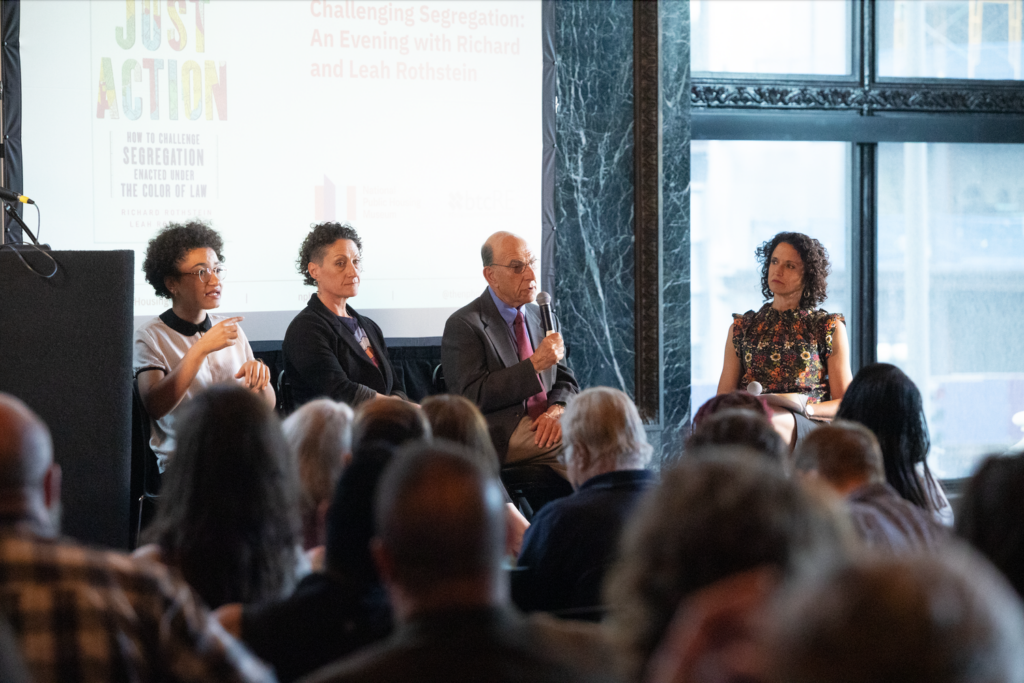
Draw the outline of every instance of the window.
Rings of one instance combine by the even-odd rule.
[[[1022,30],[1024,26],[1024,3],[1019,0],[881,0],[878,4],[879,75],[883,77],[983,79],[1022,80]]]
[[[878,359],[900,366],[922,390],[933,441],[931,463],[940,476],[948,478],[968,476],[979,453],[1003,451],[1021,438],[1020,426],[1013,423],[1016,412],[1024,411],[1024,208],[1024,145],[969,145],[908,143],[879,145],[879,256]]]
[[[823,240],[834,264],[826,310],[846,313],[855,370],[877,360],[900,365],[922,390],[933,444],[929,463],[944,480],[968,477],[982,455],[1024,445],[1024,99],[1021,95],[1024,0],[877,0],[830,2],[758,3],[761,10],[732,2],[691,2],[692,51],[691,241],[692,409],[716,391],[730,315],[760,306],[753,246],[780,229],[796,229]],[[826,12],[836,12],[828,27],[817,23]]]
[[[692,71],[744,73],[800,74],[828,74],[845,75],[850,73],[849,31],[850,2],[832,0],[696,0],[691,3],[691,23],[694,27],[691,57]]]
[[[849,281],[846,259],[848,232],[848,191],[849,144],[828,142],[738,141],[695,141],[691,147],[691,365],[693,406],[697,407],[716,393],[723,362],[723,351],[732,314],[760,308],[765,303],[761,293],[761,269],[755,258],[755,249],[781,231],[798,231],[818,238],[828,250],[833,269],[828,283],[829,299],[823,307],[832,312],[845,312],[849,310]]]

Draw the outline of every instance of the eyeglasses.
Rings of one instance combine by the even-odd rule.
[[[211,279],[211,275],[216,275],[218,280],[223,281],[225,277],[225,269],[221,267],[218,267],[213,269],[205,268],[190,272],[182,273],[178,273],[181,275],[192,275],[198,277],[202,283],[206,283]]]
[[[534,269],[536,268],[538,262],[536,258],[531,258],[526,264],[519,261],[512,261],[509,265],[491,264],[492,267],[501,267],[510,269],[517,275],[523,274],[523,273],[527,267]]]

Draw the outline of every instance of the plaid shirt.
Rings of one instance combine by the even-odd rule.
[[[0,530],[0,611],[5,613],[20,643],[22,653],[34,683],[146,683],[159,681],[190,682],[274,682],[274,677],[260,661],[216,624],[185,583],[160,566],[134,562],[124,554],[93,550],[67,541],[46,539],[7,527]]]

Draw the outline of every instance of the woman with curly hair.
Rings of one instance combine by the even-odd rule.
[[[833,417],[852,378],[849,356],[849,343],[843,315],[829,313],[817,307],[827,298],[827,278],[830,268],[827,252],[820,242],[801,233],[782,232],[757,248],[756,255],[762,266],[762,293],[767,302],[761,309],[736,316],[727,339],[723,370],[718,388],[719,395],[758,382],[764,393],[781,395],[802,406],[806,404],[805,414],[776,409],[773,421],[792,443],[813,426],[807,416]]]
[[[331,222],[315,225],[301,245],[297,266],[306,284],[317,288],[306,306],[289,324],[282,346],[286,379],[291,389],[291,401],[297,406],[324,396],[353,406],[378,398],[406,399],[401,378],[395,375],[390,363],[383,333],[373,321],[361,315],[348,305],[348,300],[358,295],[362,265],[362,249],[360,237],[351,226]]]
[[[169,223],[149,242],[143,265],[146,280],[160,297],[172,300],[171,308],[137,328],[134,338],[134,366],[140,397],[151,420],[151,446],[156,455],[160,472],[164,471],[175,449],[175,422],[181,407],[206,386],[223,382],[236,382],[258,395],[271,407],[277,403],[268,368],[255,358],[246,337],[238,324],[243,318],[219,316],[207,312],[220,306],[224,273],[223,241],[218,233],[202,222],[195,221],[184,224]]]

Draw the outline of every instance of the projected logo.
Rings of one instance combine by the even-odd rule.
[[[336,194],[336,185],[325,175],[323,179],[323,184],[314,186],[314,213],[316,222],[337,221]],[[358,204],[356,186],[346,186],[345,219],[349,224],[358,220],[357,210]]]

